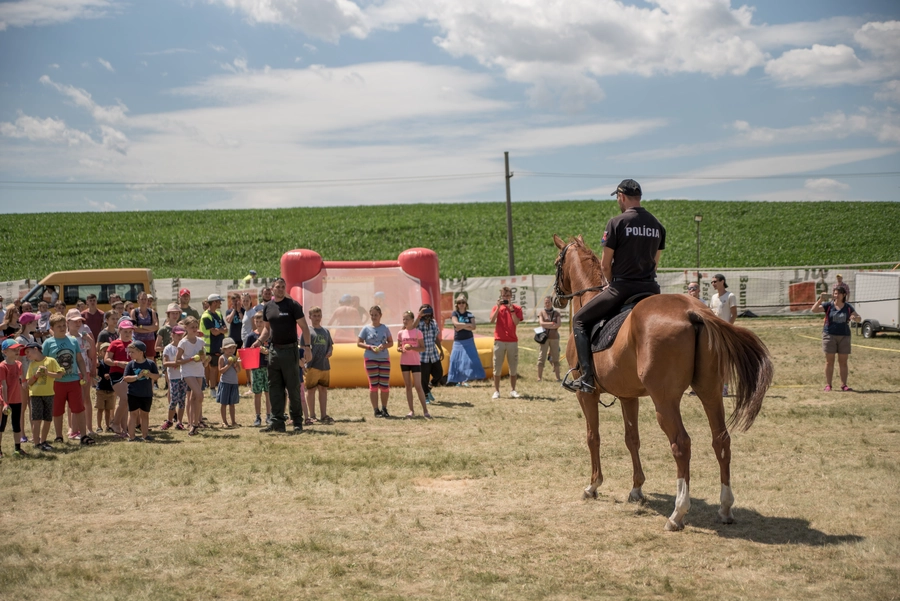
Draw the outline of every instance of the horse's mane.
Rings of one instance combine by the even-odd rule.
[[[579,235],[569,239],[574,248],[585,251],[578,254],[580,260],[590,275],[590,280],[599,284],[602,280],[602,273],[600,260],[596,253],[584,242],[583,236]]]

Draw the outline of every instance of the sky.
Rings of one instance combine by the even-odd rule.
[[[0,0],[0,213],[286,207],[505,201],[504,151],[509,153],[513,201],[606,198],[624,177],[639,180],[646,199],[805,201],[810,200],[900,201],[900,2],[891,1],[763,0],[741,5],[726,0],[374,0]]]

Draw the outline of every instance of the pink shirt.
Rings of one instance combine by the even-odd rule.
[[[420,346],[419,342],[423,337],[421,331],[416,328],[409,330],[401,330],[398,335],[398,345],[401,349],[406,344],[410,344],[414,349]],[[420,365],[420,351],[415,350],[411,351],[404,351],[401,355],[400,365]]]

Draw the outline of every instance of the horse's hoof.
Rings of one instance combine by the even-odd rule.
[[[670,519],[667,519],[665,530],[671,532],[680,531],[684,529],[684,524],[683,522],[679,524]]]
[[[720,512],[719,516],[720,518],[720,522],[723,524],[731,524],[735,523],[735,521],[732,515],[722,515]]]
[[[646,504],[646,500],[642,492],[638,489],[634,489],[629,493],[628,502],[633,503],[637,503],[641,505]]]
[[[592,489],[591,487],[586,487],[583,492],[583,499],[594,499],[598,498],[598,494],[596,489]]]

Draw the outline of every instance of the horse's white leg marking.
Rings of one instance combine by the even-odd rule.
[[[646,500],[642,493],[641,487],[635,487],[630,491],[628,499],[629,502],[638,503],[644,504]]]
[[[734,503],[734,497],[730,486],[728,485],[722,484],[720,496],[720,508],[718,512],[722,523],[727,524],[734,523],[734,518],[732,512],[732,507]]]
[[[583,499],[598,498],[597,487],[593,483],[585,488],[583,494]]]
[[[666,524],[666,530],[671,531],[676,531],[684,529],[684,517],[690,508],[689,486],[682,477],[677,480],[677,490],[675,504],[675,509]]]

